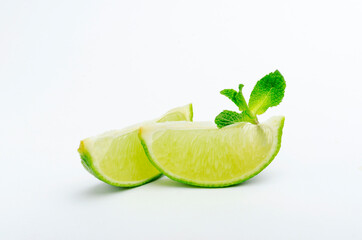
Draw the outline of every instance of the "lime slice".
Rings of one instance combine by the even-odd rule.
[[[141,128],[139,134],[143,146],[150,160],[158,170],[170,178],[174,180],[192,185],[207,187],[221,187],[228,186],[240,183],[256,175],[269,165],[279,151],[281,144],[282,131],[284,124],[284,117],[273,117],[264,123],[256,125],[244,122],[235,124],[219,129],[212,123],[189,122],[155,123],[147,125]]]
[[[81,157],[83,166],[92,174],[99,179],[111,185],[123,187],[132,187],[144,184],[158,178],[161,174],[149,161],[138,137],[139,128],[144,124],[148,124],[154,122],[177,121],[192,121],[193,113],[191,104],[185,106],[173,109],[168,112],[160,118],[155,120],[135,125],[122,130],[115,130],[93,137],[87,138],[81,141],[78,151]]]

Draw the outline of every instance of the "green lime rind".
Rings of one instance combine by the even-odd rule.
[[[189,107],[189,115],[190,113],[189,117],[189,121],[191,121],[192,123],[193,119],[193,106],[190,102]]]
[[[250,174],[239,179],[227,182],[212,184],[196,182],[190,180],[186,180],[182,178],[177,178],[179,177],[175,176],[161,168],[153,158],[149,150],[145,141],[142,137],[142,132],[140,128],[138,135],[140,139],[142,145],[148,158],[155,168],[170,179],[186,184],[199,187],[212,188],[218,188],[227,187],[239,184],[248,180],[259,174],[262,171],[272,162],[278,153],[281,147],[281,143],[283,130],[285,119],[285,117],[282,117],[280,124],[277,131],[277,135],[278,141],[273,153],[271,157],[266,162],[266,163],[258,168],[256,168],[254,172],[250,172]]]
[[[161,173],[150,178],[144,180],[131,183],[123,183],[115,182],[105,178],[96,170],[97,168],[93,165],[90,154],[84,149],[86,148],[82,148],[82,144],[79,149],[79,153],[81,158],[81,162],[83,166],[87,171],[98,179],[104,182],[113,186],[119,187],[123,187],[128,188],[140,186],[155,180],[161,177],[163,173]]]

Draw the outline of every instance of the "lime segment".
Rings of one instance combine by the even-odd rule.
[[[150,163],[138,137],[139,127],[146,123],[141,123],[122,130],[118,130],[110,131],[100,135],[82,140],[78,150],[82,159],[82,163],[86,170],[102,181],[115,186],[128,187],[132,187],[141,185],[159,177],[162,174]],[[160,118],[149,122],[182,121],[192,121],[192,105],[190,104],[185,106],[173,109]]]
[[[246,180],[254,176],[264,169],[274,158],[280,149],[282,132],[284,121],[284,117],[274,117],[262,124],[238,123],[219,129],[212,123],[183,122],[157,123],[150,124],[141,128],[139,135],[147,155],[154,165],[162,172],[169,177],[175,180],[197,186],[212,187],[222,187],[236,184]]]

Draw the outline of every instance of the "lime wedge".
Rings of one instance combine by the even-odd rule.
[[[144,184],[158,178],[161,174],[149,161],[138,137],[139,128],[144,124],[155,122],[176,121],[192,121],[193,113],[191,104],[185,106],[173,109],[168,112],[160,118],[155,120],[135,125],[122,130],[115,130],[93,137],[87,138],[81,141],[78,151],[81,157],[83,166],[92,174],[99,179],[111,185],[123,187],[132,187]]]
[[[249,179],[257,174],[270,164],[279,151],[281,144],[282,131],[284,124],[284,117],[273,117],[264,123],[256,125],[244,122],[238,123],[219,129],[212,123],[208,122],[183,122],[153,123],[140,128],[139,136],[146,153],[148,157],[155,167],[171,179],[188,184],[205,187],[222,187],[237,184]]]

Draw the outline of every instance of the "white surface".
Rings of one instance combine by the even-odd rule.
[[[362,1],[102,1],[4,1],[0,2],[0,149],[1,168],[0,181],[0,239],[270,239],[362,239],[362,158],[361,149],[362,119],[361,75],[362,59]],[[104,184],[87,173],[82,167],[76,150],[81,139],[107,130],[120,128],[161,115],[170,108],[193,102],[195,121],[212,120],[223,109],[235,109],[230,101],[218,93],[222,88],[236,88],[239,83],[244,83],[247,97],[258,78],[278,68],[285,75],[287,86],[284,101],[279,107],[271,109],[259,119],[264,120],[273,115],[285,114],[286,120],[281,151],[272,164],[258,176],[238,186],[221,189],[205,189],[188,187],[165,178],[141,187],[132,189],[117,189]]]

